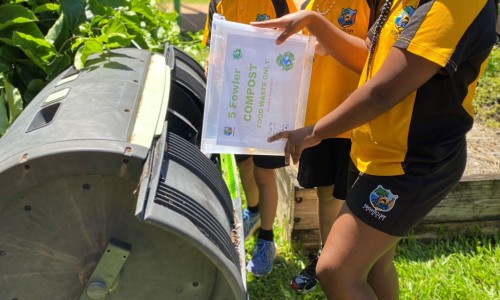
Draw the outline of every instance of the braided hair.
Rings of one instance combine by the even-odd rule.
[[[381,8],[381,11],[379,16],[375,22],[375,31],[372,37],[371,45],[370,45],[368,57],[368,63],[367,67],[366,78],[365,80],[366,82],[371,71],[371,66],[376,45],[378,41],[382,28],[386,21],[390,11],[392,4],[392,0],[386,0],[386,1]]]

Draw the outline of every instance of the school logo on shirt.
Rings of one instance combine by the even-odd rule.
[[[408,24],[411,17],[415,11],[415,10],[416,9],[411,6],[405,6],[395,20],[395,26],[398,34],[402,32],[402,31],[406,26]]]
[[[265,21],[270,19],[270,16],[265,14],[257,14],[256,19],[256,21]]]
[[[376,211],[387,212],[391,210],[394,206],[397,199],[398,199],[398,195],[394,195],[390,190],[386,189],[381,185],[378,185],[377,188],[372,191],[369,197],[370,198],[370,202],[372,206]]]
[[[293,67],[293,61],[295,60],[294,55],[294,54],[288,51],[284,53],[277,56],[277,65],[279,66],[285,71],[291,70]]]
[[[347,30],[347,28],[352,26],[355,22],[357,11],[356,9],[346,8],[342,8],[340,16],[338,19],[339,24],[343,30],[344,31],[350,33],[354,31],[352,30]]]

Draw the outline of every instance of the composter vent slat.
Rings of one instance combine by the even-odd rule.
[[[194,73],[189,73],[187,69],[187,65],[181,62],[176,61],[177,64],[174,69],[172,78],[174,82],[178,83],[180,85],[185,89],[194,95],[198,100],[199,105],[204,105],[206,85],[201,79],[197,79],[193,77]]]
[[[173,49],[174,49],[175,57],[177,61],[181,61],[186,64],[188,65],[189,69],[196,73],[199,78],[200,82],[206,83],[206,77],[204,68],[192,57],[178,48],[174,46]]]
[[[160,178],[158,187],[154,202],[166,207],[171,210],[188,219],[211,241],[224,253],[224,255],[238,267],[239,263],[238,255],[236,251],[235,247],[227,233],[217,220],[213,216],[212,214],[196,201],[187,195],[165,184],[165,178]]]
[[[223,203],[221,203],[229,220],[233,219],[232,205],[232,201],[226,185],[222,178],[219,171],[214,164],[189,142],[181,138],[175,134],[169,133],[167,136],[167,147],[166,151],[168,157],[182,165],[200,177],[205,179],[207,186],[211,189],[214,194],[219,195]]]

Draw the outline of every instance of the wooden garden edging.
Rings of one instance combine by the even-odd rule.
[[[457,186],[414,228],[412,235],[418,240],[431,240],[444,236],[449,237],[461,234],[467,234],[479,231],[487,235],[492,235],[500,231],[500,174],[492,174],[463,177]],[[285,239],[296,243],[306,250],[315,250],[320,246],[317,216],[317,198],[315,189],[305,189],[299,186],[296,180],[296,166],[289,166],[277,170],[279,201],[277,215],[277,220],[284,228]]]

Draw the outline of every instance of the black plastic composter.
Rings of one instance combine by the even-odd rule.
[[[197,149],[204,98],[204,71],[177,48],[169,47],[164,56],[137,49],[119,49],[112,52],[110,57],[93,57],[83,71],[68,69],[44,88],[23,112],[0,141],[0,299],[121,299],[245,299],[247,295],[243,279],[242,256],[238,250],[232,203],[228,191],[216,166]]]
[[[201,132],[205,99],[206,85],[206,79],[204,69],[191,57],[177,48],[173,47],[169,47],[165,55],[172,70],[172,84],[170,88],[170,97],[167,115],[169,121],[168,130],[179,135],[194,144],[199,148],[201,143]]]

